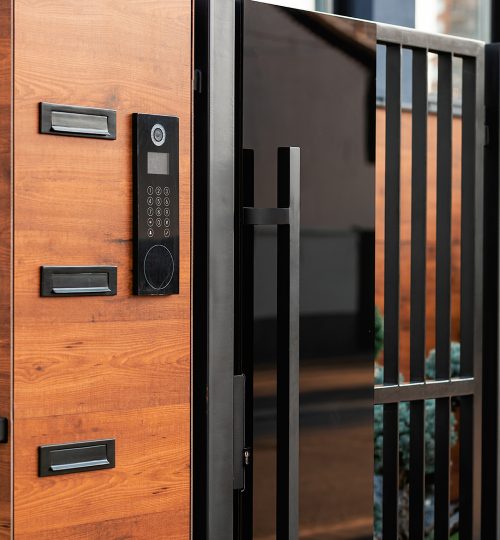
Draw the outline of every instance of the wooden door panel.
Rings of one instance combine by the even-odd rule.
[[[54,538],[67,538],[73,540],[86,540],[93,539],[105,540],[114,539],[127,540],[131,539],[138,540],[151,540],[148,531],[162,531],[162,537],[157,536],[154,538],[165,538],[169,540],[184,540],[186,537],[183,531],[179,529],[177,520],[165,520],[165,514],[163,512],[154,514],[145,514],[101,522],[87,523],[80,525],[45,531],[36,531],[36,540],[54,540]],[[30,533],[16,533],[16,540],[32,540],[34,536]],[[178,519],[187,519],[188,509],[183,509]]]
[[[189,452],[189,405],[182,404],[166,407],[144,408],[140,410],[96,412],[84,415],[65,415],[16,421],[16,433],[22,431],[24,444],[16,453],[15,524],[16,534],[31,533],[36,538],[39,531],[60,529],[63,524],[77,525],[163,512],[165,521],[175,521],[179,530],[188,531],[189,507],[185,499],[186,484],[189,484],[189,461],[185,460]],[[36,446],[42,441],[49,444],[62,441],[100,439],[115,436],[117,468],[111,469],[52,477],[37,478]],[[161,527],[157,531],[144,529],[138,537],[167,538]],[[127,533],[132,539],[137,532],[132,530]]]
[[[183,538],[189,538],[190,490],[191,192],[191,2],[187,0],[131,0],[123,3],[115,0],[14,0],[14,199],[14,356],[13,361],[14,529],[16,538]],[[137,297],[132,295],[132,115],[133,111],[178,116],[180,128],[180,294],[167,297]],[[117,137],[115,141],[39,135],[38,105],[41,101],[117,109]],[[116,438],[116,468],[41,479],[37,474],[37,447],[44,444],[72,442],[104,438]],[[118,266],[118,291],[115,297],[45,298],[39,297],[40,265],[100,265]]]
[[[41,332],[37,335],[27,335],[23,341],[26,351],[16,365],[16,418],[28,418],[66,414],[87,413],[98,411],[128,410],[143,407],[184,404],[189,401],[189,381],[184,380],[186,368],[190,360],[186,345],[185,320],[169,318],[165,321],[170,335],[164,335],[164,343],[158,339],[149,341],[145,336],[157,330],[158,320],[135,322],[134,332],[130,331],[130,321],[88,324],[82,323],[48,323],[36,325]],[[103,334],[95,337],[94,328],[97,324],[101,327]],[[45,352],[41,357],[39,350]]]

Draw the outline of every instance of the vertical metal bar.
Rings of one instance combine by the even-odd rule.
[[[496,538],[500,529],[500,499],[499,495],[500,477],[500,464],[498,420],[500,417],[499,382],[499,292],[500,288],[499,255],[500,249],[499,218],[500,200],[499,196],[500,168],[500,43],[492,43],[485,46],[485,98],[486,124],[488,131],[488,139],[484,153],[484,242],[481,246],[484,250],[483,257],[484,271],[483,318],[483,394],[482,409],[486,412],[484,416],[482,440],[483,444],[482,451],[482,528]]]
[[[413,49],[412,66],[412,199],[411,228],[411,282],[410,327],[410,378],[412,382],[420,382],[425,380],[425,309],[426,287],[426,224],[427,184],[427,125],[428,115],[427,80],[427,49]],[[417,401],[410,404],[410,492],[409,525],[411,539],[423,539],[424,529],[425,466],[425,442],[424,438],[425,422],[425,401]]]
[[[437,130],[437,192],[436,285],[436,379],[446,379],[450,378],[451,274],[451,205],[452,113],[452,54],[440,53],[438,59],[438,107]],[[449,534],[450,451],[450,398],[436,399],[435,436],[436,453],[435,462],[435,538],[447,538]]]
[[[243,97],[244,13],[244,1],[235,1],[235,89],[234,98],[237,105],[234,111],[235,135],[235,178],[235,205],[237,209],[235,224],[235,246],[237,255],[235,263],[235,373],[243,373],[245,377],[245,443],[249,448],[253,447],[253,368],[254,298],[253,294],[254,280],[254,259],[253,255],[254,227],[244,227],[242,216],[244,206],[253,207],[254,180],[253,161],[253,150],[243,149]],[[253,460],[249,459],[244,465],[244,491],[235,492],[234,501],[234,538],[241,540],[251,540],[253,536]]]
[[[473,470],[472,489],[473,496],[472,507],[472,538],[481,538],[481,518],[482,490],[481,476],[482,464],[481,446],[482,442],[482,386],[483,378],[482,374],[483,366],[482,344],[483,328],[482,306],[483,292],[483,215],[484,197],[483,172],[485,120],[484,95],[485,82],[484,63],[484,47],[475,59],[475,156],[475,179],[474,252],[474,259],[475,263],[473,285],[474,309],[473,372],[476,384],[473,407],[473,434],[472,438],[473,450],[472,466]]]
[[[385,230],[384,275],[384,384],[397,384],[399,379],[399,301],[400,211],[400,146],[401,124],[401,49],[399,45],[386,45],[386,122],[385,193]]]
[[[438,60],[438,102],[437,135],[437,170],[436,263],[436,379],[448,379],[450,375],[450,331],[451,289],[451,199],[452,191],[451,170],[452,148],[452,55],[440,52]]]
[[[424,539],[424,512],[425,490],[425,400],[419,400],[410,402],[410,466],[409,481],[410,485],[409,524],[409,532],[411,540]]]
[[[450,446],[449,442],[450,428],[450,397],[437,399],[435,405],[435,472],[435,506],[434,510],[435,538],[449,538],[449,507],[450,485]]]
[[[208,269],[208,196],[207,174],[208,168],[208,97],[206,93],[195,91],[193,95],[193,157],[193,191],[197,194],[193,197],[192,216],[192,231],[193,237],[192,252],[197,254],[193,259],[192,273],[193,277],[192,284],[192,387],[191,391],[192,401],[192,483],[197,485],[197,496],[192,496],[192,535],[196,538],[207,535],[207,464],[207,405],[206,400],[207,376],[207,341],[208,297],[206,284]],[[196,42],[207,44],[209,39],[209,5],[199,0],[194,0],[194,9],[196,14],[194,29]],[[209,55],[207,47],[196,46],[194,50],[194,66],[197,71],[207,73]]]
[[[460,517],[459,528],[460,540],[471,540],[476,537],[473,534],[473,467],[474,447],[473,449],[474,400],[473,396],[460,397],[460,430],[459,435],[460,447],[459,470],[459,515]]]
[[[474,325],[475,313],[474,304],[475,288],[474,284],[475,260],[474,246],[476,225],[475,221],[475,191],[476,131],[475,120],[476,98],[476,67],[474,58],[464,57],[462,63],[462,129],[461,238],[461,283],[460,328],[461,343],[460,370],[461,376],[474,376]],[[472,539],[473,493],[473,418],[473,397],[461,398],[460,420],[460,537],[466,540]]]
[[[401,124],[401,49],[399,45],[386,45],[386,111],[385,212],[384,285],[384,384],[395,384],[399,383],[399,273],[400,241],[400,146]],[[398,424],[399,412],[397,404],[384,404],[383,450],[383,535],[385,540],[396,539],[398,535],[399,446],[399,435]]]
[[[383,499],[382,512],[383,522],[382,524],[384,540],[398,540],[398,501],[399,479],[399,403],[391,403],[389,404],[384,404],[383,421]]]
[[[289,225],[278,225],[278,262],[277,266],[278,278],[277,304],[278,308],[277,325],[277,484],[277,540],[298,540],[299,536],[298,514],[299,510],[299,496],[298,487],[299,465],[298,461],[299,447],[299,277],[300,197],[300,148],[278,148],[278,207],[289,207]]]
[[[462,193],[461,202],[461,283],[460,326],[461,344],[460,371],[462,376],[474,376],[474,353],[473,349],[474,331],[474,265],[475,205],[475,171],[476,151],[475,144],[476,140],[475,117],[476,99],[475,92],[476,88],[475,63],[475,58],[463,58],[462,81],[462,176],[461,189]]]
[[[415,49],[413,53],[412,80],[413,87],[412,98],[412,186],[411,209],[411,300],[410,323],[410,378],[412,382],[419,382],[425,379],[425,325],[426,261],[426,219],[427,189],[427,94],[427,51],[423,49]]]
[[[254,349],[253,345],[254,337],[254,243],[255,227],[240,226],[240,242],[239,273],[240,277],[239,292],[240,320],[238,345],[242,371],[245,375],[246,390],[245,403],[245,443],[253,449],[253,411],[254,413],[253,402]],[[237,532],[239,540],[251,540],[253,536],[253,460],[251,459],[245,467],[244,479],[245,489],[239,496],[240,500],[238,521],[239,527]],[[243,149],[241,159],[241,181],[239,193],[241,207],[254,207],[254,151],[249,149]],[[239,223],[243,222],[240,215]]]
[[[207,428],[207,540],[230,540],[233,536],[233,388],[234,362],[234,145],[234,62],[235,40],[235,9],[234,0],[220,0],[210,3],[209,20],[209,119],[208,134],[209,138],[208,173],[208,298],[207,337],[208,373],[207,377],[208,393]]]

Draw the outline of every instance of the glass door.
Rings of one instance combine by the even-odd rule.
[[[375,200],[375,94],[376,36],[373,24],[328,15],[248,1],[237,4],[236,104],[237,148],[236,168],[240,231],[237,242],[237,348],[235,373],[246,375],[245,458],[245,483],[235,496],[235,537],[257,540],[300,538],[311,540],[373,538],[373,407]]]

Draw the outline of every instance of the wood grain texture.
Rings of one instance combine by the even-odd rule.
[[[190,357],[191,89],[191,0],[129,0],[15,0],[14,165],[15,169],[14,382],[15,429],[14,442],[15,537],[20,538],[189,539],[190,493]],[[180,295],[167,297],[133,297],[132,292],[132,202],[131,115],[134,111],[179,116],[180,128]],[[44,478],[37,477],[37,447],[41,444],[116,437],[116,469]],[[38,131],[38,103],[42,101],[117,109],[117,140],[113,141],[41,135]],[[44,265],[82,265],[113,264],[118,266],[118,293],[116,297],[39,298],[39,266]]]
[[[184,537],[189,526],[189,506],[185,500],[186,483],[189,479],[189,421],[189,403],[176,406],[124,411],[107,411],[82,415],[67,415],[19,420],[16,425],[17,433],[22,432],[24,444],[22,448],[16,447],[16,481],[15,518],[16,534],[22,523],[20,534],[32,534],[34,538],[41,531],[86,525],[102,521],[116,520],[163,512],[165,521],[177,524],[179,537]],[[41,438],[49,444],[62,441],[100,439],[115,436],[117,468],[69,475],[37,478],[36,448]],[[167,538],[165,531],[161,528],[128,532],[140,537]]]
[[[54,540],[54,538],[71,538],[71,540],[109,540],[110,538],[122,540],[151,540],[147,530],[162,530],[165,538],[169,540],[183,540],[185,537],[179,529],[176,520],[165,519],[165,513],[159,513],[155,514],[146,514],[125,518],[95,523],[87,523],[82,525],[47,531],[37,532],[36,536],[36,540]],[[29,533],[24,534],[16,534],[16,540],[32,540],[34,536]],[[188,519],[188,508],[180,510],[179,519]]]
[[[11,269],[12,257],[11,212],[12,188],[11,175],[11,121],[12,99],[12,69],[11,2],[0,2],[0,9],[0,285],[0,416],[8,418],[10,425],[11,415],[11,362],[12,358],[11,335]],[[5,444],[0,444],[0,538],[11,538],[11,436],[9,442]]]
[[[410,325],[411,253],[411,113],[403,110],[401,120],[401,199],[400,280],[400,369],[408,382],[409,376]],[[437,143],[436,115],[430,114],[428,118],[427,189],[427,245],[426,278],[426,348],[427,354],[435,345],[436,249],[436,175]],[[453,120],[452,173],[452,201],[451,258],[452,269],[451,278],[451,340],[460,342],[460,266],[461,216],[460,212],[461,198],[461,119],[456,116]],[[376,306],[383,312],[384,286],[384,198],[385,109],[377,108],[376,199]]]

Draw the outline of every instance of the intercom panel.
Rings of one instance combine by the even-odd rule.
[[[179,125],[178,117],[135,113],[133,116],[134,178],[134,292],[138,295],[162,295],[177,294],[179,290]]]

